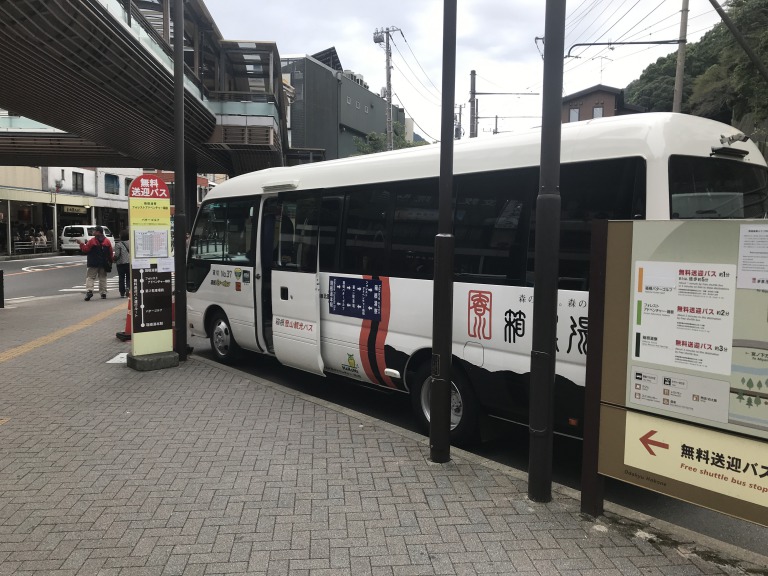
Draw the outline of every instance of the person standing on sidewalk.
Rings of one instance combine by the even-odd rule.
[[[114,251],[114,260],[117,269],[119,280],[119,290],[121,298],[125,297],[129,290],[130,253],[128,244],[129,236],[128,231],[124,230],[120,232],[120,240],[115,244]]]
[[[84,300],[89,301],[93,295],[94,280],[98,277],[99,281],[99,289],[102,299],[106,299],[107,293],[107,272],[110,271],[114,257],[112,246],[109,240],[105,237],[101,226],[96,226],[94,230],[94,235],[86,244],[78,239],[78,243],[82,252],[87,254],[86,295]]]

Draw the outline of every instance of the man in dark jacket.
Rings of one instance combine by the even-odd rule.
[[[99,289],[102,299],[106,299],[107,289],[107,267],[111,267],[114,257],[112,245],[110,241],[105,237],[101,226],[96,226],[94,230],[94,236],[86,243],[78,240],[81,251],[87,254],[86,295],[84,300],[89,301],[93,295],[94,280],[98,277],[99,281]]]

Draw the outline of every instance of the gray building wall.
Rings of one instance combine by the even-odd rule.
[[[386,133],[386,101],[353,80],[309,57],[287,57],[282,59],[282,74],[290,74],[289,80],[295,91],[295,98],[290,110],[291,134],[291,148],[320,148],[325,150],[325,159],[348,157],[358,152],[354,144],[354,137],[363,137],[372,132]],[[402,109],[393,106],[393,119],[404,125],[405,114]]]
[[[321,64],[309,58],[299,58],[297,59],[283,59],[283,73],[290,73],[290,81],[296,92],[295,99],[291,106],[291,148],[321,148],[326,150],[326,159],[338,158],[338,83],[332,71]]]

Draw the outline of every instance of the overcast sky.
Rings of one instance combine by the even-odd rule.
[[[344,0],[269,2],[250,0],[204,0],[225,40],[275,41],[281,56],[314,53],[335,46],[343,67],[363,75],[371,90],[377,93],[385,86],[385,49],[372,41],[376,28],[398,28],[403,32],[394,32],[392,84],[395,103],[402,105],[418,126],[414,129],[428,140],[440,140],[440,121],[443,2],[439,0],[390,0],[374,2]],[[463,104],[462,120],[468,137],[470,71],[476,70],[476,92],[508,92],[541,93],[543,76],[542,43],[535,38],[544,36],[545,0],[458,0],[456,63],[456,105]],[[576,43],[661,41],[679,38],[682,0],[568,0],[567,7],[565,53]],[[610,49],[605,46],[575,47],[571,53],[579,57],[565,60],[564,96],[600,83],[622,89],[656,59],[676,50],[676,46],[617,45]],[[498,114],[498,131],[508,131],[540,125],[541,96],[479,95],[480,137],[492,134]],[[708,0],[689,0],[688,41],[696,41],[720,19]]]

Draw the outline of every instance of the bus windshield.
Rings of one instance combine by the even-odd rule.
[[[768,173],[764,167],[728,159],[677,156],[670,156],[669,165],[671,219],[723,219],[766,218],[768,214]]]

